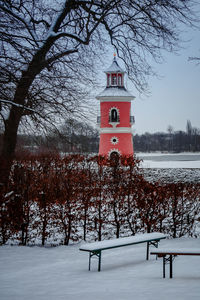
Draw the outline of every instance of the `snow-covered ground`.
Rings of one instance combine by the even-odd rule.
[[[143,160],[141,163],[141,167],[146,168],[200,168],[200,153],[164,153],[157,152],[153,153],[136,153],[137,157]]]
[[[0,247],[0,300],[7,300],[101,300],[161,300],[200,300],[200,256],[180,256],[174,259],[174,279],[168,279],[168,265],[165,279],[162,278],[162,259],[156,260],[154,256],[150,257],[150,261],[145,261],[145,256],[146,244],[137,245],[114,249],[102,252],[102,271],[97,273],[97,261],[94,257],[92,260],[92,270],[88,272],[88,253],[79,251],[80,245],[63,246],[52,248],[33,247],[5,246]],[[200,249],[200,239],[184,238],[171,240],[161,240],[159,248],[196,248]],[[152,250],[156,248],[151,247]]]

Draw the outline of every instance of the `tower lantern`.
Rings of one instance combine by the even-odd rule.
[[[135,97],[130,94],[126,89],[124,85],[124,79],[125,71],[121,69],[116,59],[116,55],[114,55],[113,61],[110,67],[105,71],[106,75],[107,82],[106,87],[96,98],[100,101],[100,117],[98,117],[98,123],[100,123],[100,134],[99,155],[104,156],[110,157],[113,155],[133,155],[134,151],[133,152],[132,132],[131,127],[134,122],[134,118],[131,114],[131,102]]]

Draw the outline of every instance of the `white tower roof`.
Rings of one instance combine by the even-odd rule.
[[[99,100],[107,99],[111,99],[112,98],[121,100],[124,99],[129,100],[133,100],[135,97],[128,92],[124,87],[106,87],[100,94],[95,97]]]
[[[115,55],[112,63],[109,68],[104,72],[107,73],[124,73],[126,72],[122,69],[121,68],[118,64]]]

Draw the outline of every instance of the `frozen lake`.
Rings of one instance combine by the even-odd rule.
[[[155,153],[136,153],[136,157],[137,157],[143,160],[140,165],[145,168],[200,168],[200,153],[163,153],[157,152]]]

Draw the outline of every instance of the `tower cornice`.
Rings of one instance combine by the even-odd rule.
[[[135,99],[135,97],[133,96],[129,96],[128,98],[128,95],[125,99],[125,97],[114,96],[116,97],[112,96],[114,97],[98,96],[97,95],[96,99],[101,101],[102,102],[132,102],[130,101]]]
[[[110,133],[112,134],[117,133],[132,133],[132,128],[130,127],[115,127],[117,128],[103,127],[105,128],[100,128],[99,130],[100,134],[104,134],[105,132],[105,134]]]
[[[123,87],[108,87],[104,89],[100,94],[96,96],[96,99],[101,100],[109,100],[107,101],[114,100],[122,100],[126,101],[127,100],[132,100],[136,98],[131,94]]]

